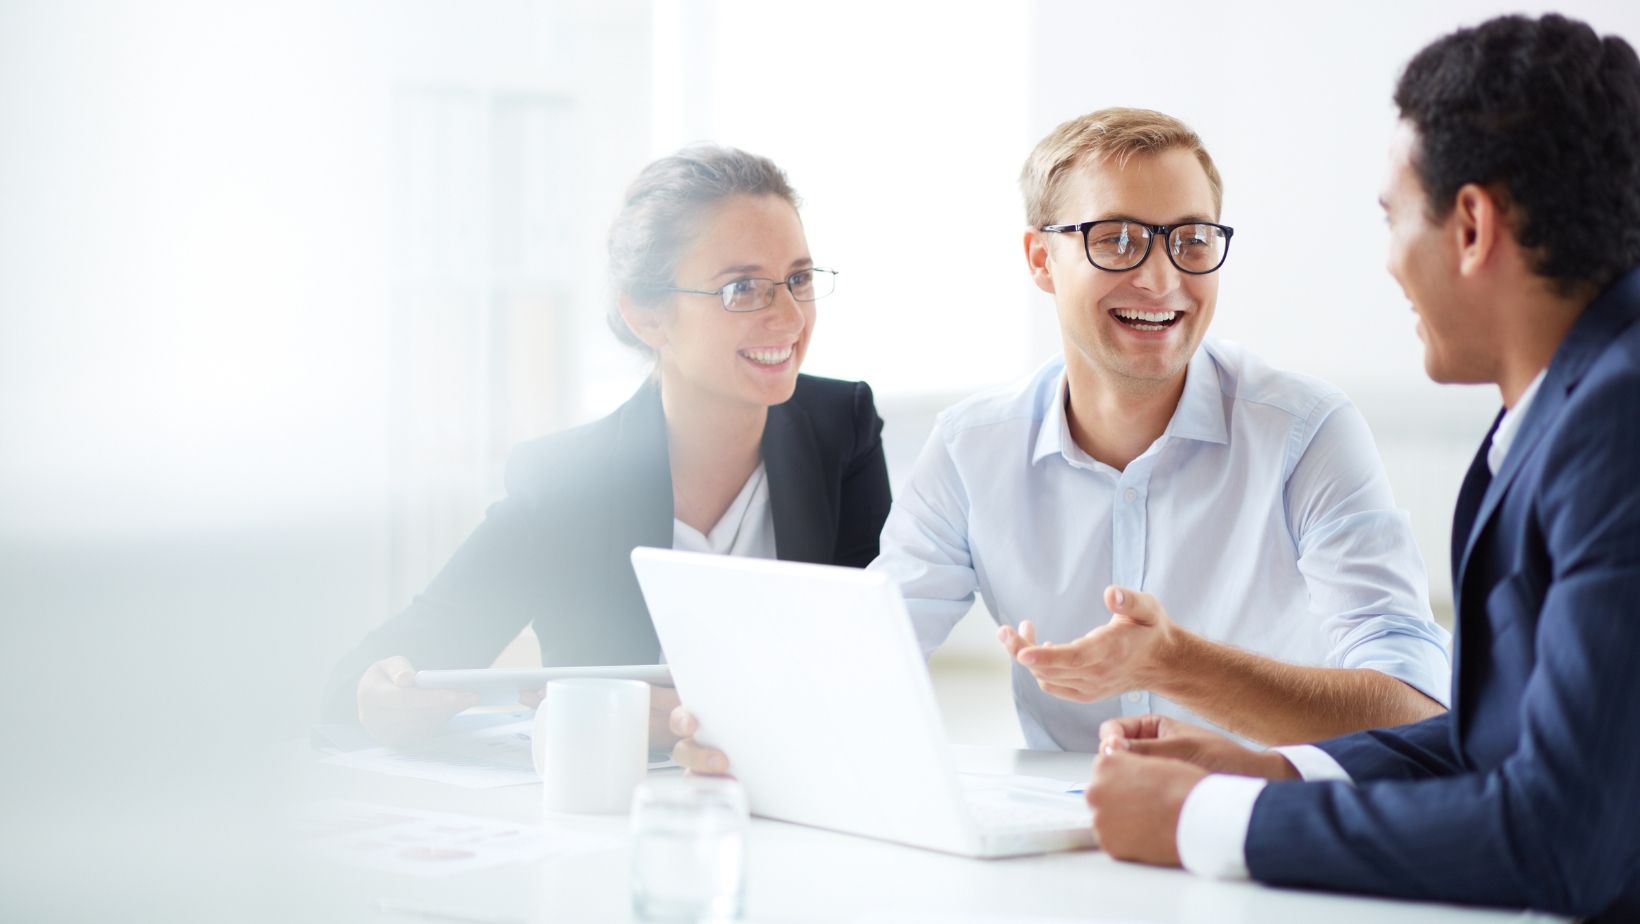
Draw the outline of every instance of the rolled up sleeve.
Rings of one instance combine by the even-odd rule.
[[[1286,486],[1287,521],[1299,553],[1298,566],[1308,588],[1311,608],[1321,617],[1330,646],[1324,662],[1329,667],[1373,669],[1400,680],[1446,707],[1450,704],[1451,670],[1449,633],[1434,621],[1428,600],[1427,575],[1406,512],[1397,508],[1370,431],[1360,413],[1341,394],[1321,403],[1305,421],[1294,443],[1296,454]]]

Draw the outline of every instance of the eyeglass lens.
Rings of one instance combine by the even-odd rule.
[[[775,289],[783,285],[789,286],[793,299],[800,302],[813,301],[831,293],[835,284],[833,273],[814,270],[805,270],[794,274],[779,282],[761,278],[750,278],[739,280],[724,287],[723,294],[725,307],[732,311],[752,311],[766,307],[774,301]]]
[[[1152,233],[1147,226],[1134,222],[1113,220],[1097,222],[1088,228],[1086,242],[1088,258],[1096,267],[1109,270],[1125,270],[1137,266],[1144,258],[1150,247]],[[1168,255],[1177,268],[1188,273],[1209,273],[1223,263],[1227,247],[1227,238],[1222,229],[1211,224],[1185,224],[1171,228],[1167,241]]]

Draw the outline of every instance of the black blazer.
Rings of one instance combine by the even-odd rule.
[[[356,682],[370,664],[392,655],[404,655],[418,668],[485,668],[527,623],[534,623],[544,665],[658,663],[661,650],[628,557],[635,546],[672,547],[674,513],[665,424],[658,385],[650,381],[613,414],[584,426],[519,445],[509,458],[506,473],[507,496],[490,507],[485,519],[420,596],[405,610],[369,634],[336,668],[325,701],[330,720],[352,720]],[[863,567],[878,555],[879,536],[891,502],[881,439],[882,424],[867,384],[800,375],[792,399],[770,409],[761,445],[779,559]]]

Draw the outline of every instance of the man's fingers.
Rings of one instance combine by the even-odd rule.
[[[1011,657],[1016,657],[1019,651],[1024,647],[1025,643],[1011,626],[1003,625],[997,630],[996,637]]]
[[[1043,691],[1059,698],[1081,703],[1093,702],[1097,697],[1077,688],[1039,680],[1039,686]]]
[[[1187,739],[1173,738],[1154,738],[1148,739],[1127,740],[1125,750],[1143,756],[1162,757],[1190,761],[1195,760],[1197,748],[1195,743]]]
[[[1164,717],[1152,713],[1139,716],[1124,716],[1107,720],[1100,725],[1099,732],[1100,739],[1104,739],[1116,737],[1128,739],[1145,739],[1161,737],[1167,721]]]
[[[1035,671],[1040,669],[1049,670],[1061,670],[1069,668],[1078,657],[1079,653],[1072,645],[1030,645],[1021,649],[1016,660]]]
[[[1085,791],[1085,799],[1097,809],[1099,800],[1110,795],[1110,785],[1115,777],[1131,766],[1129,762],[1136,759],[1132,754],[1122,749],[1101,750],[1100,754],[1093,760],[1091,777]]]
[[[1020,625],[1020,634],[1024,640],[1027,646],[1034,646],[1038,644],[1036,637],[1035,627],[1033,622],[1029,620],[1023,620]]]

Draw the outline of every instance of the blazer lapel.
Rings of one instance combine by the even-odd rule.
[[[617,493],[609,498],[605,564],[609,571],[602,586],[610,589],[607,611],[633,620],[623,631],[635,646],[634,658],[646,651],[653,660],[661,651],[631,566],[630,551],[637,546],[672,548],[674,511],[665,422],[657,384],[647,381],[618,412],[617,428],[606,470]]]
[[[762,441],[762,449],[776,539],[777,555],[780,560],[829,563],[834,560],[836,525],[829,513],[832,506],[812,426],[805,412],[792,401],[770,408]]]
[[[1464,542],[1463,551],[1455,577],[1454,593],[1461,594],[1463,576],[1477,543],[1511,483],[1522,468],[1551,422],[1557,417],[1566,400],[1567,388],[1562,371],[1552,362],[1544,380],[1532,402],[1499,471],[1487,486]],[[1491,442],[1490,436],[1483,446],[1482,455]],[[1478,463],[1485,465],[1484,457]]]
[[[1620,278],[1599,297],[1589,304],[1558,347],[1536,396],[1533,400],[1500,470],[1487,488],[1476,516],[1467,533],[1462,557],[1455,575],[1454,592],[1461,595],[1462,577],[1479,538],[1508,488],[1543,435],[1558,415],[1590,364],[1626,328],[1640,316],[1640,270],[1633,270]]]
[[[1449,566],[1452,577],[1455,629],[1452,638],[1452,662],[1461,669],[1454,674],[1450,688],[1452,713],[1461,715],[1462,684],[1461,677],[1464,611],[1460,569],[1467,542],[1483,499],[1493,479],[1487,461],[1493,437],[1503,416],[1500,411],[1475,455],[1460,490],[1454,513]],[[1456,749],[1456,730],[1454,730],[1454,745]]]
[[[1499,411],[1473,459],[1461,487],[1454,511],[1449,564],[1454,589],[1458,588],[1459,572],[1467,547],[1468,538],[1474,526],[1484,497],[1493,479],[1487,460],[1494,436],[1503,417],[1503,411]]]
[[[672,524],[674,512],[665,420],[661,405],[659,389],[653,382],[647,382],[620,410],[617,431],[607,472],[625,472],[626,478],[613,479],[620,493],[615,497],[611,540],[627,551],[638,544],[669,548],[672,543]],[[623,551],[619,567],[630,573],[630,564]]]

